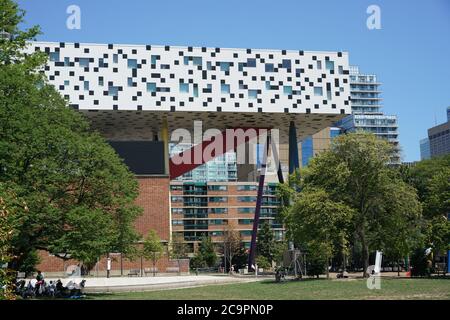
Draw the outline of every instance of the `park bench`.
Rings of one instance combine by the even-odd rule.
[[[131,269],[128,274],[129,277],[134,276],[139,276],[140,274],[140,270],[138,269]]]
[[[166,270],[167,273],[179,273],[180,271],[181,270],[177,267],[167,267]]]
[[[147,274],[151,274],[155,273],[155,274],[159,272],[157,271],[159,271],[157,267],[149,267],[151,268],[146,268],[145,267],[144,272],[147,277]]]

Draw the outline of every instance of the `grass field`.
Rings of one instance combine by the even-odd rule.
[[[263,299],[298,300],[325,299],[440,299],[450,299],[450,279],[382,279],[381,281],[381,289],[369,290],[366,285],[366,281],[361,279],[356,280],[313,280],[291,281],[280,283],[275,283],[270,280],[249,283],[207,286],[194,288],[165,290],[161,291],[139,292],[104,294],[89,294],[87,299],[113,299],[166,300],[174,299],[176,300],[235,299],[241,300],[250,299],[265,300]]]

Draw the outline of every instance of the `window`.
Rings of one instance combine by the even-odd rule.
[[[198,97],[199,96],[198,89],[198,85],[196,84],[194,84],[193,89],[193,93],[194,97]]]
[[[321,96],[323,95],[323,91],[322,87],[314,87],[314,95],[317,96]]]
[[[238,208],[238,213],[253,213],[255,212],[255,208]]]
[[[227,202],[227,197],[209,197],[209,202]]]
[[[189,85],[186,83],[180,83],[179,85],[179,89],[181,93],[189,93]]]
[[[66,86],[70,85],[70,81],[69,80],[65,80],[64,83],[65,87]]]
[[[184,56],[183,61],[184,59],[184,65],[188,65],[189,63],[189,56]]]
[[[252,231],[250,230],[242,230],[241,232],[240,230],[240,235],[244,237],[247,236],[252,236]]]
[[[284,86],[283,89],[284,94],[287,95],[292,95],[292,86]]]
[[[99,67],[105,67],[104,59],[103,58],[99,58]]]
[[[183,225],[183,220],[172,220],[172,225],[176,226],[177,225]]]
[[[98,79],[98,84],[99,86],[103,86],[104,84],[104,78],[100,76]]]
[[[147,83],[147,92],[156,92],[156,83]]]
[[[118,54],[113,54],[113,63],[118,63]]]
[[[212,231],[211,233],[210,231],[210,236],[213,237],[217,236],[221,236],[223,235],[223,231]]]
[[[209,224],[212,225],[224,225],[228,224],[228,220],[216,219],[214,220],[209,220]]]
[[[238,219],[238,224],[244,224],[248,225],[249,224],[253,224],[253,219]]]
[[[64,60],[64,66],[69,66],[70,64],[70,58],[69,57],[65,57]]]
[[[137,60],[135,59],[128,59],[128,60],[127,64],[128,68],[137,68]]]
[[[265,71],[268,72],[274,72],[274,65],[272,63],[268,63],[266,64],[265,65]]]
[[[89,67],[89,58],[79,58],[79,65],[83,67]]]
[[[291,69],[291,60],[287,59],[283,59],[282,62],[282,67],[287,69]]]
[[[208,61],[207,64],[207,70],[212,70],[212,65],[210,61]]]
[[[313,143],[312,138],[313,137],[309,136],[308,137],[301,141],[302,163],[303,166],[307,166],[309,162],[309,161],[313,156]]]
[[[248,95],[250,99],[257,99],[257,95],[258,91],[256,90],[248,90]]]
[[[151,55],[151,64],[154,65],[156,64],[158,57],[157,55]]]
[[[183,214],[183,208],[172,208],[172,213],[175,214]]]
[[[317,69],[321,70],[322,68],[322,62],[321,61],[317,61]]]
[[[54,61],[55,62],[59,61],[60,57],[59,52],[51,52],[49,55],[49,57],[50,61]]]
[[[256,67],[256,59],[248,58],[247,61],[247,67]]]
[[[170,191],[171,189],[172,191],[176,190],[178,191],[183,190],[183,186],[181,185],[171,185],[170,187]]]
[[[326,69],[329,70],[334,70],[334,62],[329,60],[327,60],[326,63]]]
[[[270,81],[266,81],[265,84],[265,86],[266,90],[270,90],[271,88]]]
[[[172,202],[183,202],[183,197],[181,196],[172,196],[171,199]]]
[[[197,66],[201,66],[202,64],[202,57],[193,57],[193,65]]]
[[[84,90],[87,91],[89,90],[89,81],[84,81]]]
[[[209,208],[208,211],[208,213],[213,214],[226,214],[228,212],[228,208]]]
[[[209,185],[208,188],[208,190],[213,191],[227,191],[227,186],[225,185]]]
[[[242,197],[237,197],[238,202],[255,202],[256,200],[256,196],[240,196]]]
[[[223,84],[222,82],[221,87],[221,93],[225,94],[229,94],[230,92],[230,86],[226,84]]]
[[[339,74],[343,74],[343,66],[338,66],[338,72]]]
[[[223,71],[229,71],[230,65],[230,63],[228,62],[220,62],[220,70]]]
[[[128,87],[132,87],[133,85],[133,78],[128,77],[130,78],[127,79],[127,83]]]
[[[118,87],[114,86],[110,86],[108,89],[108,95],[111,96],[117,96],[118,94]]]
[[[255,185],[239,185],[237,188],[238,191],[253,191],[257,190],[258,187]]]

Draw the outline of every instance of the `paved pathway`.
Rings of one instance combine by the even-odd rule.
[[[117,277],[107,278],[103,277],[95,278],[67,278],[61,279],[61,280],[65,286],[71,280],[78,283],[83,279],[86,279],[85,292],[113,292],[136,291],[142,291],[159,290],[181,288],[194,287],[207,285],[222,284],[237,283],[259,281],[268,278],[262,277],[236,277],[224,275],[191,275],[187,276],[167,276],[145,277]],[[52,280],[54,281],[58,279],[46,278],[47,282]]]

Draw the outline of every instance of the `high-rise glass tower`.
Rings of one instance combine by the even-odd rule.
[[[211,160],[189,172],[177,178],[176,181],[191,181],[214,182],[218,182],[237,181],[237,169],[236,152],[228,152]],[[169,152],[171,156],[182,152],[191,148],[193,144],[169,144]]]
[[[350,66],[350,83],[351,99],[352,115],[340,120],[336,125],[340,127],[345,132],[354,132],[360,130],[373,133],[377,136],[388,141],[395,146],[396,152],[390,161],[393,163],[400,163],[400,153],[398,137],[398,124],[396,115],[385,115],[381,110],[382,106],[381,102],[382,98],[380,96],[381,92],[379,88],[381,84],[377,79],[376,75],[372,74],[362,74],[357,66]]]
[[[423,160],[429,159],[431,158],[430,141],[428,137],[427,138],[421,139],[420,142],[420,159]]]

